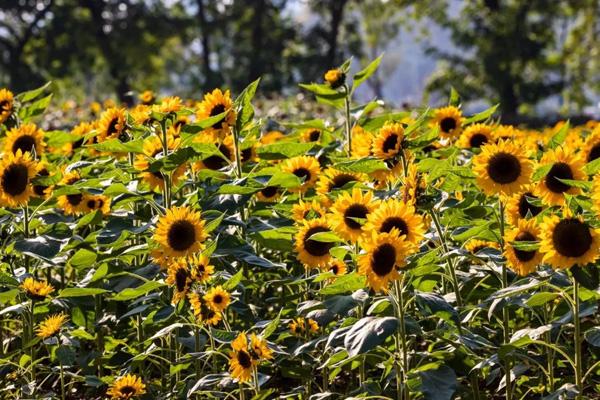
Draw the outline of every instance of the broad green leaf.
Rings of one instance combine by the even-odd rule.
[[[314,147],[314,143],[274,143],[269,145],[258,147],[257,152],[258,156],[262,159],[268,160],[285,159],[301,155],[305,155]]]
[[[325,295],[334,295],[346,293],[355,291],[364,288],[366,285],[366,279],[363,275],[359,275],[355,272],[350,273],[339,277],[332,283],[326,286],[319,291],[320,294]]]
[[[40,87],[35,89],[23,92],[17,95],[16,98],[23,103],[28,102],[37,98],[38,97],[51,85],[52,81],[49,81]]]
[[[567,136],[570,128],[570,123],[568,120],[550,140],[548,143],[548,148],[550,149],[554,149],[563,143]]]
[[[534,307],[543,305],[551,301],[552,301],[560,295],[558,293],[546,292],[538,292],[540,293],[536,293],[529,298],[526,302],[528,306]]]
[[[319,242],[333,243],[342,242],[343,240],[333,232],[319,232],[312,235],[307,239]]]
[[[135,153],[144,154],[143,145],[144,139],[139,139],[127,142],[122,142],[118,139],[110,139],[108,140],[88,146],[94,149],[101,152],[116,153]]]
[[[65,288],[59,293],[58,297],[61,298],[77,297],[92,296],[101,294],[109,292],[107,290],[99,288]]]
[[[354,75],[353,79],[353,83],[352,92],[365,82],[369,77],[375,73],[379,66],[382,58],[383,54],[368,64],[365,68]]]
[[[165,284],[160,282],[154,281],[148,281],[138,287],[134,288],[126,288],[111,298],[112,300],[119,301],[125,301],[134,299],[146,294],[147,293],[163,286]]]
[[[222,286],[224,290],[230,291],[234,290],[236,287],[241,281],[243,277],[243,269],[239,269],[239,271],[226,281]]]
[[[334,167],[340,171],[351,172],[357,172],[362,173],[369,174],[375,171],[386,170],[388,169],[385,163],[381,160],[373,158],[361,158],[363,159],[351,160],[343,161],[335,164]]]
[[[381,344],[389,337],[395,333],[399,326],[398,319],[393,317],[385,317],[381,318],[375,317],[365,317],[356,322],[345,335],[344,345],[350,357],[365,353],[371,350]]]
[[[500,105],[496,104],[488,109],[478,113],[466,119],[465,124],[471,124],[486,120],[492,116],[496,111],[499,106]]]
[[[87,249],[80,249],[73,255],[69,261],[70,265],[76,268],[83,267],[91,267],[97,258],[97,254],[94,252]]]

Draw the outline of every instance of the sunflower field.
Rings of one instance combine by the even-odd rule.
[[[600,123],[571,126],[568,121],[540,130],[500,124],[495,107],[474,115],[466,115],[454,90],[445,107],[395,111],[376,99],[363,105],[355,101],[354,91],[376,71],[380,57],[362,69],[348,62],[325,73],[323,81],[300,86],[322,111],[291,112],[279,119],[268,115],[267,104],[253,97],[261,88],[257,80],[236,96],[220,88],[188,100],[144,92],[130,109],[114,104],[73,115],[53,112],[51,85],[18,94],[0,89],[0,131],[3,135],[0,168],[1,231],[0,300],[0,399],[432,399],[600,399],[600,273]]]

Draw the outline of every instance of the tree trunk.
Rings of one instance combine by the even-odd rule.
[[[198,10],[198,16],[202,47],[202,67],[204,75],[204,90],[209,90],[215,86],[214,78],[210,63],[210,58],[211,48],[210,44],[211,34],[206,19],[206,12],[204,2],[204,0],[197,0]]]
[[[339,33],[343,18],[344,9],[348,2],[348,0],[330,0],[329,5],[329,9],[331,16],[331,29],[328,36],[328,49],[326,62],[328,62],[330,67],[336,66],[339,62],[338,55],[338,41]]]
[[[264,19],[263,16],[266,11],[266,4],[265,0],[256,0],[253,15],[253,24],[251,38],[251,43],[254,54],[250,61],[247,81],[250,82],[254,81],[262,75],[264,71],[264,62],[262,59],[263,27],[263,23]]]

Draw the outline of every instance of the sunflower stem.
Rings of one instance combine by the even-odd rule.
[[[573,278],[573,286],[574,306],[573,313],[575,329],[574,335],[575,355],[575,380],[578,391],[577,399],[581,399],[583,391],[582,368],[583,359],[582,358],[582,344],[581,337],[580,314],[579,284],[575,278]]]
[[[65,389],[64,376],[63,366],[62,362],[59,361],[60,370],[59,371],[60,377],[61,395],[61,399],[64,400],[66,399],[65,393]]]
[[[239,137],[239,133],[237,129],[238,128],[234,126],[232,130],[234,139],[233,143],[234,145],[235,160],[236,166],[236,174],[238,179],[242,177],[242,165],[240,148]]]
[[[505,379],[506,383],[505,396],[506,400],[512,400],[511,366],[511,361],[508,355],[505,361]],[[504,242],[505,220],[505,207],[503,202],[499,199],[498,203],[499,205],[499,215],[500,239],[501,252],[504,253]],[[503,329],[503,343],[507,345],[510,341],[509,312],[508,307],[504,306],[502,309]],[[508,277],[508,270],[504,261],[502,264],[502,288],[505,289],[509,286]]]
[[[399,369],[397,369],[397,380],[401,381],[399,397],[397,398],[410,400],[410,393],[406,385],[406,377],[409,369],[408,348],[406,338],[404,308],[404,301],[403,288],[405,274],[402,274],[401,280],[394,280],[394,294],[396,301],[397,307],[395,307],[396,315],[400,323],[400,328],[396,333],[396,343],[400,345],[402,364],[402,372],[401,376],[398,376]]]
[[[29,209],[27,205],[22,208],[23,212],[23,231],[24,237],[25,239],[29,238],[30,234],[29,227],[29,219],[30,221]],[[25,255],[24,256],[24,262],[25,272],[28,273],[29,271],[29,257]]]
[[[258,370],[256,365],[254,365],[253,368],[253,381],[254,385],[255,395],[258,395],[260,392],[260,385],[258,377]]]
[[[344,83],[344,91],[345,95],[344,99],[345,113],[345,129],[347,145],[347,154],[350,158],[352,147],[351,123],[350,104],[350,92],[348,86]]]
[[[31,299],[30,306],[30,318],[28,322],[28,342],[32,341],[34,337],[34,329],[35,319],[34,315],[35,305],[35,300]],[[31,378],[32,382],[35,382],[35,363],[34,365],[35,357],[35,346],[31,345],[30,347],[31,367]]]
[[[194,333],[195,345],[194,350],[196,353],[200,353],[200,330],[198,326],[194,326]],[[195,368],[196,375],[196,379],[200,379],[201,377],[201,362],[198,356],[199,355],[196,355]]]

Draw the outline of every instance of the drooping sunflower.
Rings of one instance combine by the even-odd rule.
[[[66,314],[61,313],[49,316],[43,321],[39,325],[37,329],[37,336],[43,339],[46,339],[57,334],[60,330],[68,318]]]
[[[499,244],[496,242],[482,240],[476,239],[469,239],[464,245],[465,249],[470,253],[474,255],[480,251],[486,248],[491,248],[499,250],[500,248]]]
[[[493,141],[493,129],[490,125],[484,124],[474,124],[467,127],[462,133],[457,143],[458,146],[465,149],[478,148],[485,144]]]
[[[34,300],[41,301],[47,298],[54,290],[53,286],[44,281],[37,281],[32,277],[28,277],[21,283],[20,288],[25,291],[26,296]]]
[[[320,129],[313,128],[309,128],[301,132],[301,137],[303,142],[319,142],[321,138],[322,133]]]
[[[201,283],[205,283],[210,280],[214,272],[215,268],[210,262],[209,258],[204,255],[200,253],[186,258],[186,262],[187,262],[192,274],[192,279],[197,282]]]
[[[151,161],[154,161],[157,155],[162,155],[163,147],[160,139],[156,135],[145,139],[143,146],[143,154],[137,155],[134,164],[134,168],[139,171],[141,171],[140,176],[150,187],[153,190],[164,190],[164,179],[163,174],[159,171],[150,171],[149,169]],[[173,185],[177,185],[184,174],[186,169],[185,165],[182,165],[171,172],[171,181]],[[167,146],[169,151],[177,149],[180,145],[180,138],[175,138],[171,135],[167,135]]]
[[[183,104],[181,98],[174,96],[170,96],[160,99],[160,103],[152,105],[152,111],[155,112],[164,114],[177,113],[183,108]]]
[[[230,294],[219,285],[208,290],[208,291],[203,298],[204,300],[210,308],[217,312],[223,312],[228,306],[231,300]]]
[[[538,183],[535,189],[535,194],[540,197],[544,204],[553,205],[562,205],[565,200],[564,194],[576,195],[580,193],[581,189],[564,183],[559,179],[576,180],[585,180],[586,176],[582,159],[578,156],[573,154],[568,150],[562,147],[549,150],[543,155],[540,161],[540,166],[551,166],[549,171]]]
[[[317,200],[308,201],[298,200],[300,201],[292,206],[292,218],[296,224],[302,224],[303,221],[316,218],[323,218],[326,214],[326,210],[322,206]]]
[[[38,168],[37,163],[31,159],[30,153],[23,154],[19,148],[15,154],[11,153],[5,153],[0,163],[0,201],[4,204],[13,207],[26,204],[33,194],[33,186],[31,183],[37,172]]]
[[[313,334],[318,332],[319,327],[317,322],[310,318],[306,319],[302,317],[297,317],[289,324],[290,332],[294,335],[303,337],[307,334]]]
[[[3,88],[4,89],[0,89],[0,124],[4,123],[10,116],[13,110],[14,98],[13,93],[7,89]]]
[[[586,138],[582,152],[582,157],[586,163],[588,163],[597,159],[600,158],[600,125],[593,130],[593,132]]]
[[[383,169],[374,171],[369,175],[373,184],[376,189],[384,189],[389,186],[396,184],[403,175],[404,168],[402,163],[400,159],[396,158],[386,160],[387,169]],[[404,155],[410,156],[407,151]]]
[[[426,190],[427,186],[427,175],[421,172],[419,172],[416,163],[410,162],[406,174],[402,179],[402,186],[400,190],[402,194],[402,200],[409,205],[416,206],[419,202]]]
[[[195,292],[191,292],[193,293],[188,294],[188,298],[192,307],[192,311],[197,321],[203,324],[214,326],[218,324],[222,319],[222,313],[215,311],[202,302],[200,294]]]
[[[318,161],[315,157],[309,156],[298,156],[283,161],[281,169],[285,172],[292,173],[302,180],[301,186],[298,188],[289,189],[292,191],[297,191],[304,192],[310,188],[313,187],[318,178],[320,171],[320,166]]]
[[[362,182],[366,180],[365,174],[341,171],[332,167],[328,167],[320,174],[316,187],[316,192],[323,196],[320,201],[325,205],[329,205],[331,201],[327,196],[334,191],[342,189],[348,184]]]
[[[255,358],[262,360],[268,360],[273,358],[273,354],[272,350],[268,346],[268,345],[265,339],[259,336],[254,333],[252,333],[250,337],[250,341],[251,355]]]
[[[155,101],[156,97],[153,91],[151,90],[146,90],[142,92],[141,92],[138,97],[142,104],[145,105],[150,105]]]
[[[127,374],[115,380],[117,381],[112,383],[107,391],[107,395],[113,400],[128,400],[142,395],[146,393],[146,385],[143,383],[141,378],[133,374]]]
[[[580,266],[584,266],[598,259],[600,252],[600,234],[599,230],[592,227],[579,216],[568,216],[561,218],[555,215],[554,216],[546,217],[541,225],[541,237],[540,252],[543,253],[543,261],[549,263],[553,268],[562,269],[567,269],[576,265]]]
[[[84,211],[84,202],[83,204],[84,197],[84,193],[73,193],[75,194],[62,195],[58,197],[57,202],[58,206],[63,209],[65,214],[70,215],[74,215],[79,214]],[[64,174],[60,184],[64,186],[69,186],[74,184],[81,179],[80,175],[75,169]]]
[[[532,204],[532,201],[538,200],[538,197],[533,194],[533,185],[526,185],[521,192],[516,193],[508,199],[506,208],[508,221],[513,225],[518,225],[518,220],[536,216],[543,211],[543,207]]]
[[[418,214],[413,206],[407,204],[403,201],[395,199],[386,199],[367,217],[367,221],[363,230],[369,235],[374,232],[377,233],[389,233],[395,228],[399,233],[410,245],[411,251],[418,249],[418,245],[423,239],[425,232],[425,228],[422,217]]]
[[[517,145],[510,142],[501,141],[496,144],[487,144],[481,147],[481,153],[473,158],[473,169],[476,175],[476,179],[479,186],[485,194],[490,195],[500,194],[509,196],[521,190],[523,186],[529,182],[532,172],[532,163]]]
[[[276,186],[267,186],[263,188],[263,189],[256,193],[257,200],[263,202],[274,202],[279,198],[281,194],[279,188]]]
[[[322,267],[328,264],[331,259],[331,255],[329,251],[334,245],[330,242],[324,242],[311,239],[311,236],[317,233],[331,232],[328,222],[323,217],[310,220],[304,220],[295,237],[295,249],[298,254],[298,258],[301,262],[310,267]]]
[[[257,362],[251,355],[248,349],[248,341],[245,332],[241,332],[232,343],[232,347],[233,351],[230,352],[230,358],[229,362],[230,368],[230,373],[233,379],[243,383],[251,380],[253,369]]]
[[[187,256],[196,253],[202,249],[203,243],[206,239],[207,235],[204,229],[205,222],[201,217],[200,212],[193,210],[188,207],[174,207],[166,211],[165,215],[160,217],[156,229],[154,236],[154,240],[160,244],[164,254],[169,256],[176,257]]]
[[[372,146],[372,152],[375,157],[382,159],[388,159],[394,157],[402,150],[404,138],[404,128],[402,124],[388,121],[384,125],[373,139]]]
[[[36,152],[34,154],[38,157],[43,153],[46,146],[44,139],[44,132],[33,123],[27,123],[15,128],[9,130],[5,139],[4,148],[5,153],[9,153],[16,154],[19,149],[23,154]]]
[[[346,76],[344,72],[338,68],[334,68],[336,69],[331,69],[327,71],[324,75],[324,80],[332,89],[336,89],[344,85]]]
[[[351,194],[347,192],[342,193],[337,199],[333,205],[331,210],[330,227],[341,237],[352,242],[356,242],[365,231],[363,228],[368,216],[379,206],[379,200],[373,197],[373,192],[364,192],[357,188],[354,188]]]
[[[167,270],[167,277],[165,281],[168,285],[172,285],[175,288],[172,299],[172,304],[177,304],[181,300],[185,298],[192,284],[192,273],[185,262],[178,262],[174,261],[169,266]]]
[[[536,267],[542,262],[542,253],[538,250],[522,250],[514,247],[513,242],[534,242],[540,240],[540,229],[534,219],[527,220],[521,219],[516,227],[505,233],[505,246],[504,255],[506,258],[508,266],[514,271],[521,276],[525,276],[535,271]]]
[[[452,106],[448,106],[435,110],[433,120],[434,126],[438,127],[442,137],[449,138],[453,138],[458,137],[462,130],[463,118],[459,108]]]
[[[104,141],[110,139],[119,139],[124,132],[126,127],[126,120],[125,109],[113,108],[109,108],[101,114],[97,129],[98,133],[98,141]]]
[[[352,143],[351,154],[352,158],[360,158],[367,157],[371,155],[371,151],[373,139],[373,134],[367,131],[359,125],[355,125],[352,129],[351,133],[352,137]]]
[[[388,288],[389,282],[399,278],[399,274],[398,269],[404,266],[406,261],[405,259],[410,250],[410,243],[401,237],[397,228],[393,228],[389,233],[379,233],[375,231],[370,232],[361,243],[361,247],[365,250],[365,253],[360,255],[358,261],[358,270],[359,274],[366,276],[368,285],[376,292],[387,292]]]
[[[197,121],[200,122],[211,117],[214,117],[227,111],[227,113],[223,119],[210,128],[224,133],[228,132],[229,128],[235,124],[237,113],[232,109],[233,103],[228,89],[224,93],[219,89],[215,89],[210,93],[205,94],[203,100],[198,104],[196,114]]]

